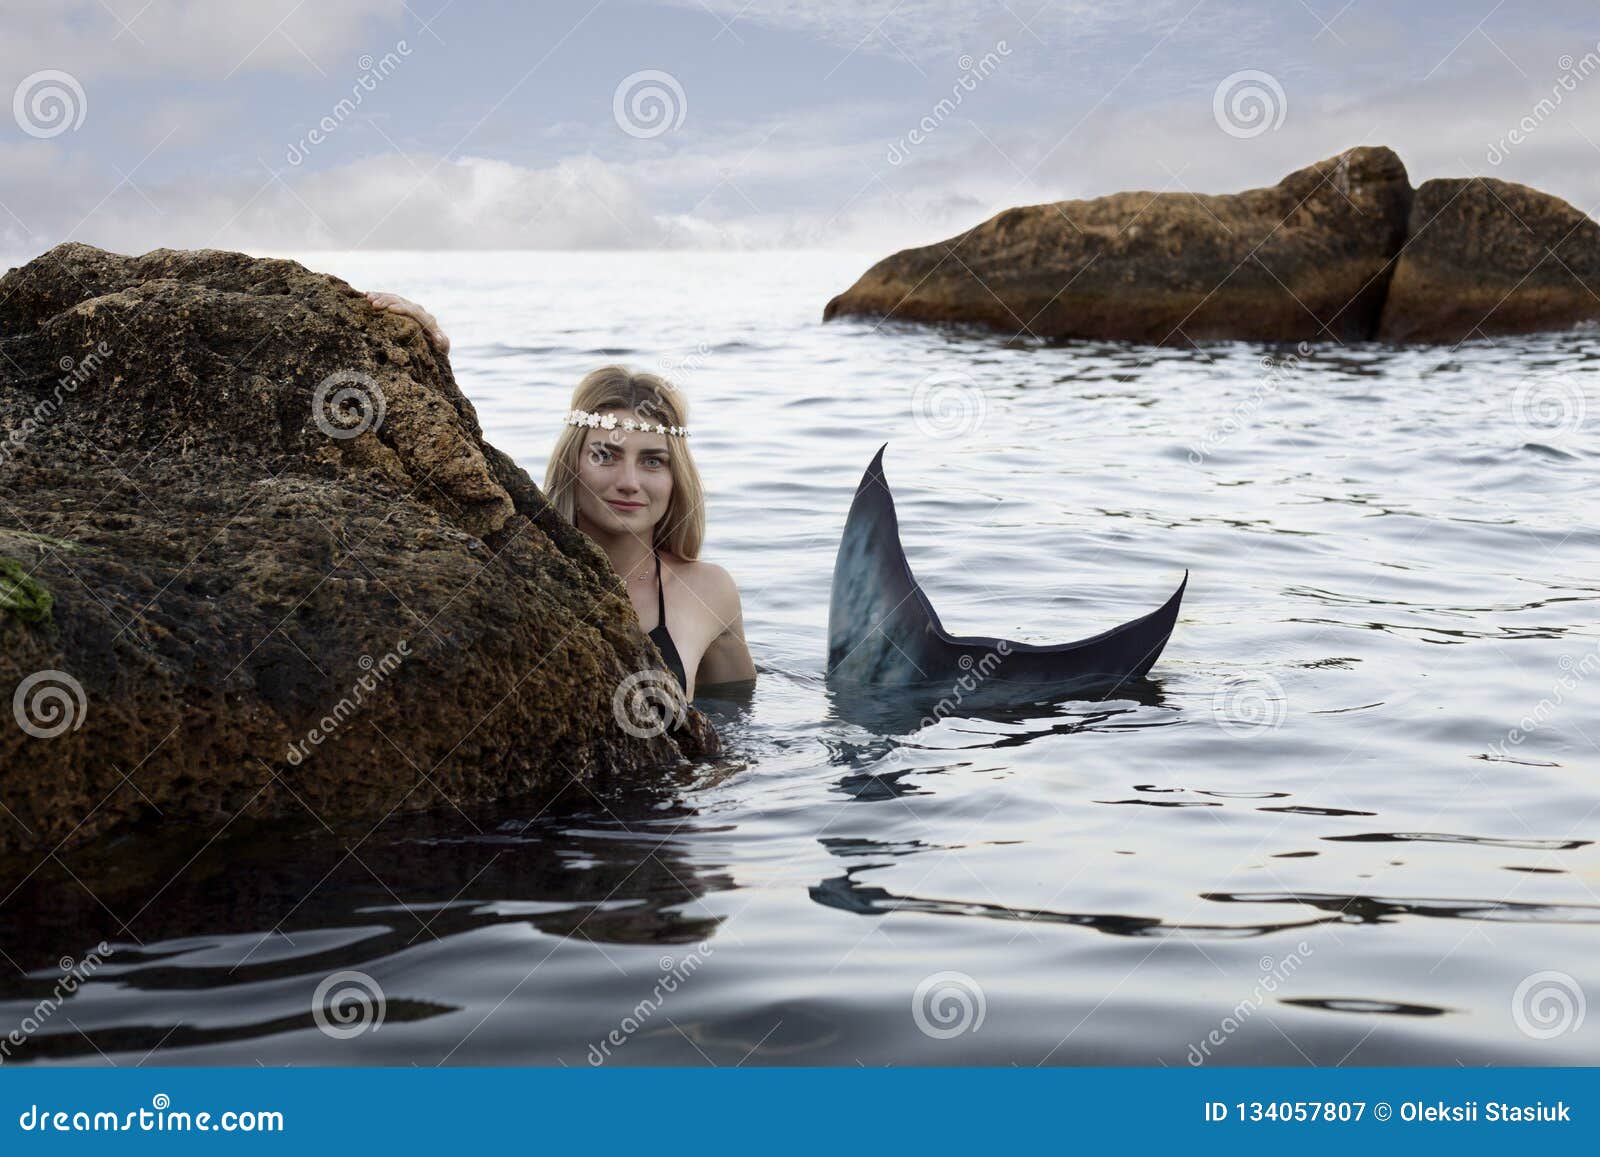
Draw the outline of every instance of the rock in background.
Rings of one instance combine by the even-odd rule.
[[[1056,339],[1106,339],[1177,345],[1209,340],[1307,341],[1406,340],[1453,342],[1468,338],[1559,329],[1600,320],[1600,226],[1560,199],[1521,185],[1490,179],[1429,181],[1413,192],[1400,157],[1386,147],[1358,147],[1291,174],[1274,186],[1228,195],[1140,192],[1008,209],[973,229],[937,244],[902,251],[879,262],[825,307],[824,320],[850,315],[907,321],[978,324],[1007,334]]]
[[[1396,264],[1377,336],[1385,340],[1442,342],[1570,328],[1600,318],[1600,225],[1566,202],[1523,185],[1491,178],[1433,179],[1418,187],[1412,206],[1406,244]]]
[[[295,263],[228,252],[158,250],[133,258],[74,243],[62,245],[0,279],[0,809],[0,852],[41,852],[147,816],[214,829],[242,815],[345,819],[569,788],[608,772],[644,772],[715,752],[716,734],[692,708],[667,733],[647,714],[614,711],[619,684],[655,698],[674,688],[603,551],[553,512],[525,472],[484,441],[473,409],[440,356],[410,321],[372,309],[360,291]]]

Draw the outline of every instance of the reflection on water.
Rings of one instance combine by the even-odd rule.
[[[851,869],[845,875],[824,881],[810,889],[812,898],[826,906],[867,915],[906,911],[1007,920],[1078,925],[1116,936],[1167,936],[1244,937],[1318,924],[1321,920],[1253,925],[1195,924],[1168,924],[1159,919],[1115,914],[1066,912],[1051,910],[1022,909],[991,903],[894,895],[881,888],[864,885],[854,879],[854,872],[869,870],[874,864]]]
[[[451,332],[456,369],[491,439],[538,476],[576,378],[611,358],[666,370],[686,383],[709,497],[707,555],[737,576],[760,681],[750,696],[703,701],[725,735],[727,755],[688,784],[572,784],[553,800],[513,800],[339,827],[318,820],[184,832],[162,827],[49,857],[0,901],[0,1032],[22,1029],[6,1063],[1190,1064],[1593,1063],[1600,1019],[1576,1015],[1600,990],[1600,796],[1593,710],[1600,681],[1600,528],[1591,514],[1600,340],[1578,333],[1460,348],[1294,350],[1232,344],[1189,350],[998,341],[989,335],[816,322],[821,303],[868,264],[857,255],[314,256],[308,263],[425,301]],[[1151,676],[1098,699],[991,687],[868,691],[828,685],[822,671],[833,547],[862,468],[885,439],[907,556],[950,631],[1048,643],[1085,636],[1148,611],[1190,570],[1183,616]],[[652,261],[682,292],[627,293]],[[61,977],[106,942],[93,977],[63,995]],[[955,389],[935,411],[912,405],[930,374]],[[323,988],[336,977],[370,996],[331,1010]],[[982,1009],[981,1027],[943,1031],[948,1008]],[[1227,1022],[1225,1044],[1194,1049]]]

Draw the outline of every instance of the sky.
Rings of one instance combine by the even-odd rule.
[[[495,0],[0,0],[0,93],[11,93],[11,115],[0,119],[0,252],[25,258],[72,239],[131,254],[162,246],[281,253],[329,249],[498,249],[817,248],[883,252],[944,239],[1009,207],[1131,190],[1222,193],[1274,183],[1291,171],[1359,144],[1394,147],[1415,183],[1477,174],[1534,185],[1593,215],[1600,210],[1600,14],[1592,0],[973,0],[589,0],[512,3]]]

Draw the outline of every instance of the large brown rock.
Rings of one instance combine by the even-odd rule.
[[[975,322],[1012,334],[1056,338],[1107,338],[1171,344],[1210,339],[1244,338],[1285,341],[1364,338],[1374,333],[1383,303],[1389,263],[1404,239],[1412,193],[1402,161],[1389,148],[1361,146],[1291,174],[1276,185],[1229,195],[1139,192],[1010,209],[953,239],[895,254],[873,266],[851,288],[828,302],[823,320],[850,314],[929,322]]]
[[[1429,180],[1412,194],[1401,160],[1388,148],[1363,146],[1291,174],[1276,186],[1225,196],[1135,193],[1011,209],[948,241],[900,252],[878,263],[824,309],[824,320],[849,315],[927,322],[976,323],[1018,336],[1115,339],[1172,344],[1203,340],[1364,340],[1456,342],[1470,338],[1564,329],[1600,321],[1600,225],[1565,201],[1526,186],[1489,178]]]
[[[292,262],[226,252],[157,250],[136,258],[66,243],[0,280],[0,853],[40,853],[143,816],[214,831],[239,816],[313,815],[334,820],[574,787],[606,773],[669,767],[715,750],[716,734],[696,711],[669,734],[619,724],[612,697],[630,674],[670,683],[603,551],[553,512],[524,471],[487,443],[448,366],[410,321],[373,310],[358,290]]]
[[[1430,179],[1418,188],[1412,206],[1407,240],[1395,268],[1377,336],[1387,340],[1453,342],[1469,338],[1561,329],[1600,320],[1600,225],[1564,200],[1526,186],[1491,178]]]

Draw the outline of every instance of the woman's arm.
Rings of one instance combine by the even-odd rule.
[[[716,597],[709,602],[724,626],[723,631],[708,647],[701,660],[695,679],[696,692],[707,686],[755,680],[757,673],[744,637],[741,603],[737,585],[723,568],[707,565],[718,577],[715,588]]]

